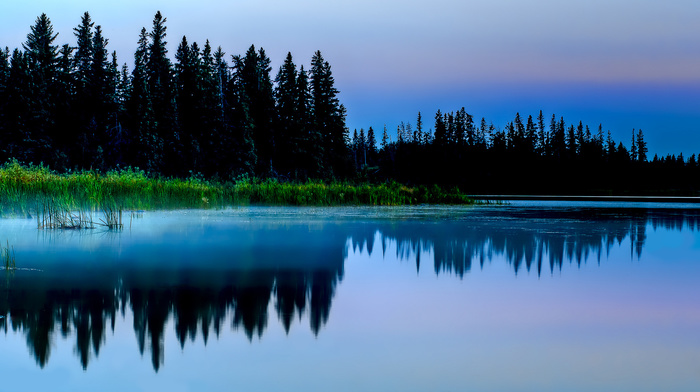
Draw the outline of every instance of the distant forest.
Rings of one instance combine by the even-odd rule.
[[[272,79],[270,60],[263,49],[251,46],[244,55],[227,56],[220,47],[214,50],[208,40],[202,47],[182,36],[172,63],[168,55],[165,18],[158,12],[149,31],[143,27],[138,37],[133,69],[118,63],[116,52],[109,54],[107,38],[86,11],[74,31],[75,44],[58,46],[51,22],[44,13],[36,19],[21,49],[0,49],[0,161],[16,160],[24,164],[41,163],[57,171],[87,170],[104,171],[128,167],[138,168],[152,175],[187,177],[194,175],[224,181],[245,177],[275,178],[281,181],[303,181],[311,179],[369,182],[397,181],[409,185],[436,184],[454,186],[471,193],[642,193],[695,194],[700,167],[697,156],[649,157],[642,130],[632,130],[629,147],[617,142],[599,125],[593,130],[580,122],[570,124],[555,115],[517,116],[502,129],[482,118],[479,122],[463,108],[455,112],[437,112],[427,128],[420,112],[414,126],[403,122],[394,133],[384,128],[379,136],[373,128],[349,131],[345,125],[346,110],[339,100],[330,65],[317,50],[308,68],[296,65],[290,52]]]

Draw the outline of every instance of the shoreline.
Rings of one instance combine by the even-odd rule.
[[[504,201],[510,200],[527,201],[581,201],[604,202],[643,202],[666,203],[700,203],[700,197],[686,196],[609,196],[573,195],[470,195],[469,197],[475,200]]]

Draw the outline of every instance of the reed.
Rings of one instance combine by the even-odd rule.
[[[254,204],[328,206],[339,205],[396,205],[419,204],[473,204],[473,200],[456,188],[447,189],[436,186],[424,186],[410,187],[394,182],[378,184],[355,184],[347,182],[335,182],[327,183],[318,181],[296,182],[282,182],[275,179],[263,180],[245,177],[233,182],[206,181],[199,177],[185,179],[153,177],[148,176],[141,170],[129,168],[101,173],[92,171],[74,172],[58,174],[41,165],[22,166],[14,160],[0,167],[0,208],[11,208],[22,214],[29,214],[35,205],[40,205],[48,199],[53,200],[53,205],[41,207],[50,212],[50,217],[80,226],[84,217],[66,211],[103,209],[104,225],[122,225],[119,210],[135,210],[221,207],[228,205]],[[37,226],[47,226],[40,222]]]
[[[9,241],[7,241],[6,246],[0,245],[0,256],[4,265],[5,271],[16,271],[16,263],[14,247],[9,245]]]

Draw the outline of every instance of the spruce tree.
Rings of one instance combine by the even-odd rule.
[[[296,112],[301,144],[300,153],[304,155],[296,165],[301,168],[300,173],[300,178],[309,178],[307,177],[319,178],[324,171],[322,137],[317,127],[314,126],[313,116],[312,99],[308,75],[302,64],[299,71],[297,81]]]
[[[10,75],[9,52],[9,47],[4,49],[0,49],[0,147],[4,143],[4,136],[8,130],[8,119],[6,114],[8,102],[8,87]],[[2,153],[2,146],[0,149],[0,159],[4,161],[5,156]]]
[[[199,115],[203,109],[203,97],[201,93],[202,88],[200,55],[198,46],[194,43],[190,47],[184,35],[175,55],[176,62],[174,68],[175,73],[174,77],[175,85],[176,110],[178,123],[177,125],[179,140],[177,147],[182,150],[178,167],[175,172],[183,173],[195,169],[200,151],[199,138],[197,134],[202,126]]]
[[[56,73],[58,61],[58,46],[53,44],[58,34],[54,34],[52,24],[46,14],[41,14],[31,28],[23,47],[27,56],[29,72],[31,76],[31,82],[27,97],[30,98],[29,105],[31,116],[27,121],[24,136],[27,158],[36,162],[42,162],[52,165],[59,159],[53,145],[53,138],[56,131],[55,125],[56,105]]]
[[[347,142],[348,134],[345,124],[345,108],[340,103],[337,97],[338,91],[335,87],[330,64],[322,58],[321,51],[316,51],[312,58],[311,65],[311,78],[310,82],[313,113],[313,125],[322,137],[322,145],[324,149],[324,160],[327,166],[324,171],[327,176],[338,175],[342,177],[347,166]]]
[[[149,61],[148,40],[148,31],[144,28],[140,32],[137,48],[134,57],[134,67],[131,77],[131,84],[127,100],[128,126],[131,137],[129,150],[131,154],[126,157],[129,164],[139,167],[147,171],[156,171],[162,161],[163,147],[163,142],[155,130],[156,121],[153,112],[153,106],[150,91],[147,67]]]
[[[274,112],[275,114],[273,87],[270,77],[270,61],[262,48],[257,52],[252,44],[243,58],[237,57],[234,65],[240,81],[243,95],[241,97],[248,109],[249,123],[253,140],[254,151],[257,158],[256,175],[268,176],[274,173],[273,160],[275,140],[274,129]]]
[[[153,138],[150,142],[154,154],[150,157],[147,169],[167,174],[177,174],[170,172],[169,167],[179,167],[176,163],[180,161],[181,143],[176,127],[172,80],[172,65],[167,55],[168,51],[166,45],[167,28],[165,24],[167,20],[158,10],[154,18],[151,32],[148,34],[149,40],[147,47],[147,56],[145,66],[145,71],[148,88],[148,92],[151,103],[153,124]]]
[[[548,146],[547,133],[545,129],[545,121],[542,109],[540,111],[537,120],[538,135],[537,136],[537,150],[539,154],[543,156],[547,155]]]
[[[644,139],[643,133],[641,129],[639,129],[636,136],[636,140],[637,146],[636,145],[637,160],[640,162],[646,162],[648,150],[647,145]]]
[[[370,126],[367,132],[367,142],[368,166],[374,166],[376,158],[377,152],[377,143],[375,133],[372,127]]]
[[[294,173],[295,162],[300,162],[301,155],[299,155],[302,143],[301,127],[297,115],[298,88],[297,86],[298,78],[297,72],[291,52],[289,52],[282,66],[280,66],[278,73],[275,79],[276,84],[275,93],[277,116],[278,123],[276,127],[277,133],[275,157],[278,162],[278,167],[281,172],[290,174],[297,178],[298,174]]]
[[[85,100],[87,99],[86,94],[82,91],[87,89],[88,82],[92,68],[93,54],[93,30],[94,22],[92,22],[89,13],[85,12],[81,19],[80,25],[74,29],[74,34],[77,40],[77,45],[75,54],[73,58],[75,64],[76,76],[78,83],[79,94],[82,93]],[[86,102],[81,102],[78,104],[82,105]]]

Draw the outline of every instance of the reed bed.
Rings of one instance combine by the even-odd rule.
[[[22,165],[13,161],[0,167],[0,206],[11,206],[23,213],[28,213],[36,207],[37,216],[40,207],[58,215],[62,220],[80,225],[84,218],[93,218],[64,213],[70,211],[103,210],[104,219],[100,223],[108,226],[122,224],[121,210],[136,210],[221,207],[228,205],[254,204],[331,206],[336,205],[397,205],[420,204],[471,204],[475,202],[457,189],[446,189],[435,186],[408,187],[394,182],[379,184],[355,184],[343,182],[324,183],[319,181],[297,182],[281,182],[274,179],[265,180],[246,178],[232,182],[221,182],[207,181],[197,177],[186,179],[152,177],[139,170],[129,168],[103,173],[88,171],[58,174],[44,166]],[[50,199],[53,205],[41,205]]]

